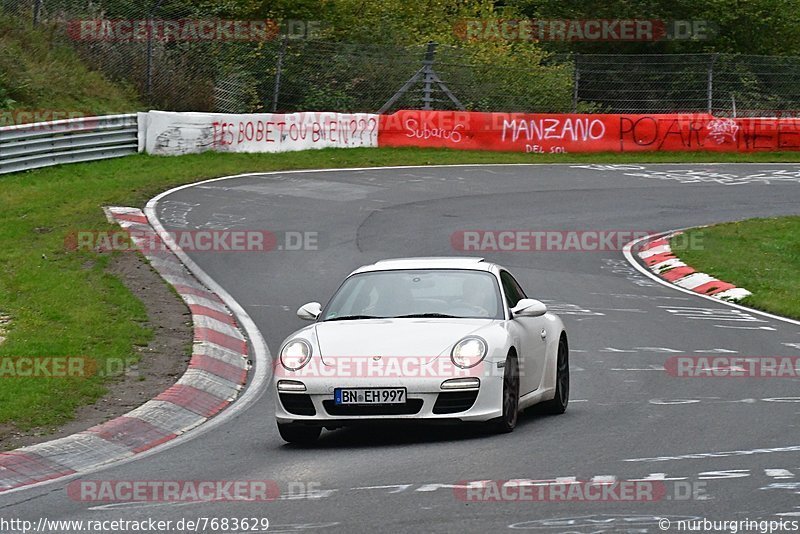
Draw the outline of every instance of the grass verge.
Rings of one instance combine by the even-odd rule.
[[[67,44],[57,42],[48,28],[33,28],[29,22],[4,14],[0,6],[0,126],[55,118],[70,118],[74,116],[116,113],[139,108],[134,90],[126,86],[112,83],[98,72],[91,70]]]
[[[673,249],[680,258],[697,270],[751,291],[752,295],[743,300],[742,304],[783,316],[800,319],[800,222],[800,216],[752,219],[690,230],[686,232],[687,236],[673,239]]]
[[[664,153],[642,154],[597,154],[532,156],[528,154],[405,148],[397,149],[331,149],[275,154],[229,154],[209,153],[179,157],[130,156],[126,158],[48,168],[0,177],[0,313],[11,317],[5,342],[0,345],[0,362],[18,357],[86,356],[96,361],[100,370],[136,355],[136,347],[146,345],[152,334],[145,323],[146,315],[143,305],[106,268],[109,256],[87,251],[68,251],[63,243],[69,233],[78,230],[112,230],[99,207],[105,205],[142,205],[150,198],[169,187],[213,177],[246,172],[315,168],[474,163],[609,163],[800,162],[800,153],[746,154]],[[91,403],[104,393],[103,378],[97,375],[86,378],[0,378],[0,424],[12,424],[21,430],[67,422],[79,405]]]

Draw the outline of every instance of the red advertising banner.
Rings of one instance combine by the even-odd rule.
[[[663,151],[707,151],[730,152],[781,151],[800,150],[800,118],[721,118],[706,114],[624,114],[526,114],[415,110],[380,116],[378,146],[390,147],[410,146],[537,153]]]

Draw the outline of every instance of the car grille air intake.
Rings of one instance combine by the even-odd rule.
[[[471,408],[477,398],[478,392],[476,389],[475,391],[467,391],[445,392],[439,394],[433,409],[433,414],[448,414],[462,412]]]

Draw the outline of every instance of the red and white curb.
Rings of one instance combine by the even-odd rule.
[[[112,207],[105,210],[109,220],[133,231],[132,240],[158,273],[173,286],[190,308],[194,326],[194,343],[189,368],[176,383],[158,396],[125,415],[70,436],[0,454],[0,492],[5,491],[87,471],[107,463],[134,456],[173,439],[205,422],[227,407],[238,395],[246,382],[249,367],[248,344],[231,312],[218,295],[199,282],[167,247],[141,247],[140,243],[163,243],[140,209]]]
[[[677,231],[646,242],[640,248],[638,255],[651,272],[670,283],[691,291],[729,302],[737,302],[753,293],[747,290],[717,279],[707,274],[699,272],[679,259],[672,251],[669,243],[671,238],[683,232]]]

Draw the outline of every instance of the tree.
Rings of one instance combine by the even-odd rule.
[[[508,0],[509,4],[526,17],[542,19],[656,19],[667,22],[668,29],[671,21],[702,21],[715,30],[707,39],[693,40],[665,40],[649,43],[614,42],[578,43],[544,43],[549,50],[607,53],[636,53],[641,52],[664,53],[715,52],[773,55],[800,55],[800,0],[655,0],[643,1],[621,0],[600,1],[594,0]]]

